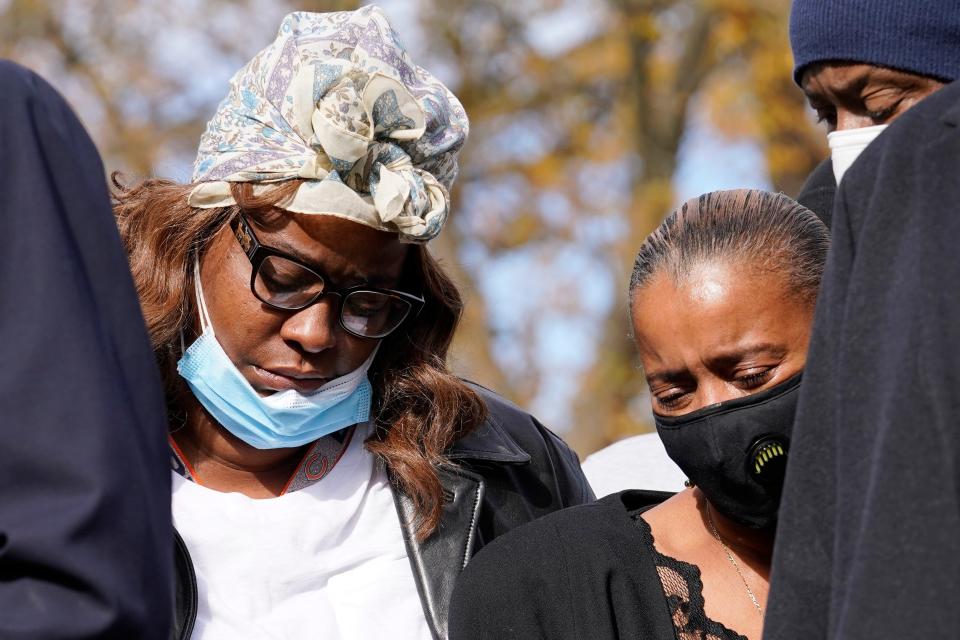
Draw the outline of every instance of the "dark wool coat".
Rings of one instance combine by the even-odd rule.
[[[798,202],[816,214],[827,227],[831,229],[836,185],[831,159],[827,158],[818,165],[808,177],[796,198]]]
[[[960,288],[960,85],[953,83],[909,110],[876,140],[846,174],[838,190],[832,230],[833,243],[821,291],[794,433],[777,536],[764,638],[768,640],[955,637],[960,631],[960,609],[955,604],[960,568]]]
[[[0,638],[7,640],[131,639],[146,640],[168,638],[173,607],[173,543],[165,410],[162,388],[125,255],[110,208],[104,169],[92,142],[64,100],[41,78],[14,63],[0,61],[0,364]]]

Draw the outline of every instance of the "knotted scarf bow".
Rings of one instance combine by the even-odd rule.
[[[358,11],[322,14],[298,12],[284,18],[278,37],[233,77],[230,92],[203,133],[195,166],[190,205],[203,208],[234,205],[230,182],[256,182],[255,192],[282,181],[298,178],[306,180],[283,208],[296,213],[333,215],[399,234],[403,241],[426,242],[438,234],[450,211],[448,190],[457,174],[457,155],[468,133],[468,118],[456,97],[430,73],[412,63],[380,8],[366,7]]]

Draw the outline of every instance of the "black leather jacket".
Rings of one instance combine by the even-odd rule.
[[[446,497],[441,523],[437,532],[421,543],[407,524],[414,521],[413,507],[409,499],[398,491],[393,492],[418,590],[428,623],[436,640],[445,640],[447,636],[447,611],[455,580],[475,552],[500,535],[518,526],[559,509],[591,501],[595,498],[575,455],[564,442],[527,413],[487,389],[474,387],[487,405],[488,417],[474,432],[456,442],[447,454],[458,466],[440,470]],[[190,639],[196,614],[197,586],[188,550],[177,535],[176,556],[177,578],[175,640]]]

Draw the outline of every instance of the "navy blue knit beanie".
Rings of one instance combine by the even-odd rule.
[[[790,38],[794,56],[794,79],[799,85],[803,69],[813,63],[838,60],[883,66],[948,81],[960,78],[960,0],[793,0],[790,22]]]

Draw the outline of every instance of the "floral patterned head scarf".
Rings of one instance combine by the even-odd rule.
[[[438,234],[449,213],[449,189],[458,173],[457,156],[468,134],[468,119],[460,102],[440,81],[412,61],[380,8],[370,6],[351,12],[323,13],[292,12],[283,20],[276,40],[233,76],[230,89],[201,138],[192,181],[198,183],[188,198],[193,207],[207,208],[233,205],[230,182],[256,182],[255,192],[277,182],[297,178],[307,179],[292,198],[280,206],[296,213],[334,215],[397,234],[406,242],[426,242]]]

